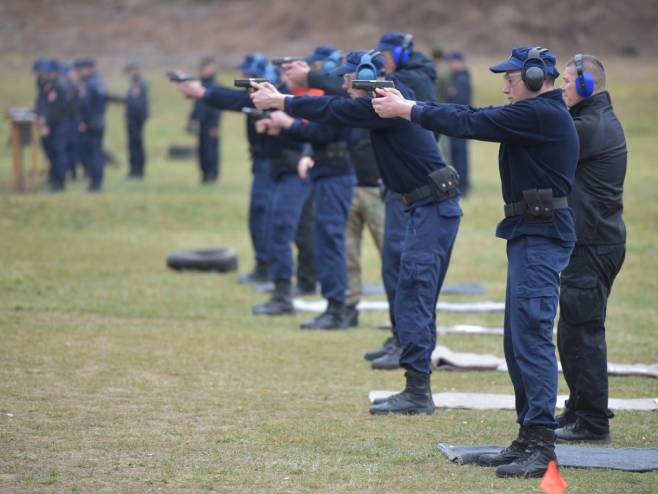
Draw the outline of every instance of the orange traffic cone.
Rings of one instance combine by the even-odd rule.
[[[540,489],[546,494],[565,494],[568,485],[564,478],[561,475],[555,461],[550,461],[547,469],[540,484]]]

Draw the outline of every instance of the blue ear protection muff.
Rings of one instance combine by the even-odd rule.
[[[330,72],[337,68],[341,64],[342,60],[342,52],[339,50],[334,50],[323,63],[323,70],[326,72]]]
[[[279,78],[279,72],[276,66],[270,63],[268,63],[266,67],[264,72],[263,77],[275,85],[278,85],[280,81]]]
[[[400,66],[404,65],[408,62],[413,46],[413,36],[408,33],[404,35],[402,44],[393,48],[392,53],[393,60],[396,66]]]
[[[590,73],[583,70],[583,54],[577,54],[574,58],[574,62],[577,73],[576,86],[577,94],[582,98],[588,98],[593,94],[595,85],[593,77]]]
[[[361,57],[359,64],[356,69],[356,80],[373,80],[377,79],[378,75],[378,71],[374,64],[373,59],[381,54],[381,52],[374,50],[370,50]]]
[[[523,64],[521,75],[525,85],[531,91],[535,92],[540,90],[546,78],[546,67],[545,62],[540,56],[549,50],[539,47],[535,47],[530,50]]]

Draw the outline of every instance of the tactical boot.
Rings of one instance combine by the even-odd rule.
[[[354,305],[349,305],[345,306],[345,310],[344,311],[343,316],[345,320],[345,325],[348,327],[357,327],[358,325],[359,313],[357,309],[357,304],[352,304]]]
[[[539,426],[527,426],[525,435],[527,444],[524,454],[511,463],[498,466],[496,469],[496,476],[501,478],[510,477],[535,478],[543,477],[551,460],[557,462],[555,451],[555,434],[553,430],[547,427]]]
[[[405,374],[406,380],[406,385],[403,391],[384,400],[372,404],[370,408],[370,413],[374,415],[384,415],[391,413],[404,415],[427,414],[433,414],[435,406],[434,407],[430,385],[430,375],[407,370]]]
[[[611,440],[609,432],[601,433],[594,432],[590,429],[579,419],[555,430],[556,440],[557,443],[585,443],[608,444],[612,441]]]
[[[300,326],[301,329],[310,330],[332,330],[347,329],[347,322],[344,317],[345,307],[343,303],[328,298],[328,305],[326,311],[314,319],[303,321]]]
[[[389,347],[387,353],[380,357],[372,361],[371,365],[372,369],[379,370],[395,370],[400,368],[399,361],[402,354],[402,349],[397,341]]]
[[[238,279],[238,283],[265,283],[271,280],[269,265],[264,262],[258,261],[255,267],[251,272],[240,275]]]
[[[273,316],[293,313],[294,309],[291,294],[291,287],[290,282],[284,281],[276,281],[274,291],[270,299],[264,303],[252,306],[252,313],[255,315],[266,315]]]
[[[372,361],[381,357],[385,355],[388,351],[389,347],[397,344],[394,336],[390,336],[392,337],[387,338],[383,344],[381,348],[374,350],[368,351],[364,354],[364,358],[368,361]]]
[[[561,428],[576,421],[577,417],[574,411],[570,410],[569,408],[565,408],[562,414],[556,417],[557,425],[558,423],[558,428]]]
[[[492,467],[512,463],[522,456],[525,452],[527,445],[527,441],[525,435],[525,428],[521,425],[516,439],[512,441],[511,445],[496,453],[488,453],[482,454],[477,458],[476,463],[481,466],[487,466]]]

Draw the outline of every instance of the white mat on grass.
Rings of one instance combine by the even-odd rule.
[[[475,325],[459,324],[461,325],[445,326],[437,326],[437,334],[468,334],[491,335],[504,335],[504,328],[490,327]]]
[[[481,302],[460,303],[446,302],[437,302],[437,311],[454,312],[504,312],[504,303],[487,301]],[[326,310],[327,300],[305,300],[296,298],[294,301],[294,306],[296,310],[304,312],[323,312]],[[359,311],[388,311],[389,307],[387,301],[361,301],[357,307]]]
[[[466,393],[445,392],[432,394],[436,408],[451,408],[485,410],[515,410],[515,400],[514,395],[483,393]],[[613,410],[654,411],[658,410],[658,398],[623,399],[609,398],[609,408]],[[385,398],[394,394],[398,391],[370,391],[369,396],[370,403],[379,398]],[[568,396],[564,395],[559,395],[557,401],[557,408],[563,408]]]

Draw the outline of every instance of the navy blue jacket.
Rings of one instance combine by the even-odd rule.
[[[254,124],[248,121],[248,130],[247,134],[250,139],[250,148],[252,148],[252,155],[262,153],[269,160],[272,172],[272,176],[275,180],[284,174],[297,172],[296,164],[292,158],[296,155],[302,156],[303,143],[283,134],[279,136],[270,136],[257,133],[253,127],[250,131],[249,126]],[[239,111],[244,107],[254,107],[248,91],[233,89],[217,85],[209,86],[202,100],[209,105],[226,110]]]
[[[449,92],[447,102],[466,105],[470,105],[472,98],[472,89],[469,70],[463,69],[452,73],[451,82],[449,88]]]
[[[284,110],[289,114],[322,123],[347,127],[366,128],[371,129],[371,138],[373,150],[376,157],[382,179],[387,188],[399,193],[407,193],[427,184],[427,176],[435,170],[445,166],[437,148],[435,136],[430,132],[422,129],[403,119],[381,119],[373,110],[370,97],[363,97],[355,99],[349,99],[336,96],[310,97],[286,97]],[[400,87],[401,91],[409,93],[406,88]]]
[[[417,100],[422,101],[430,101],[434,102],[438,101],[437,88],[437,74],[436,69],[431,60],[421,53],[413,51],[411,54],[407,63],[398,67],[394,73],[390,74],[393,80],[398,81],[412,90],[415,94]]]
[[[107,91],[104,83],[98,73],[94,73],[89,77],[81,81],[78,100],[80,120],[86,125],[89,130],[99,131],[103,131],[105,127],[105,114],[107,103]]]
[[[204,100],[200,99],[195,101],[192,112],[190,116],[190,120],[196,120],[199,124],[200,128],[205,129],[211,129],[219,127],[221,116],[221,112],[215,107],[206,103]],[[215,85],[214,78],[209,78],[201,80],[202,85],[207,89],[212,87]]]
[[[352,163],[347,152],[349,136],[350,131],[348,129],[312,122],[306,122],[301,119],[296,119],[292,126],[288,129],[283,130],[284,134],[289,136],[296,140],[312,144],[315,165],[310,170],[309,177],[314,181],[324,178],[345,175],[350,175],[354,173]],[[328,160],[324,155],[330,145],[343,145],[346,156],[338,159]]]
[[[67,92],[62,79],[56,78],[54,79],[46,80],[42,87],[41,102],[40,101],[42,115],[49,126],[55,126],[62,122],[66,119],[67,103]]]
[[[126,119],[136,122],[143,122],[149,117],[149,110],[148,89],[146,84],[142,78],[138,76],[131,80],[129,88],[125,98],[126,108]]]
[[[421,103],[412,108],[412,121],[424,127],[452,137],[477,139],[485,141],[500,142],[499,163],[503,198],[506,204],[523,200],[522,190],[552,188],[554,197],[568,196],[573,186],[579,151],[578,138],[574,124],[563,100],[561,90],[553,90],[544,94],[509,105],[479,109],[464,105]],[[570,241],[575,241],[574,219],[571,209],[557,209],[551,223],[530,223],[522,216],[506,218],[498,225],[497,236],[508,239],[523,235],[538,235]]]

